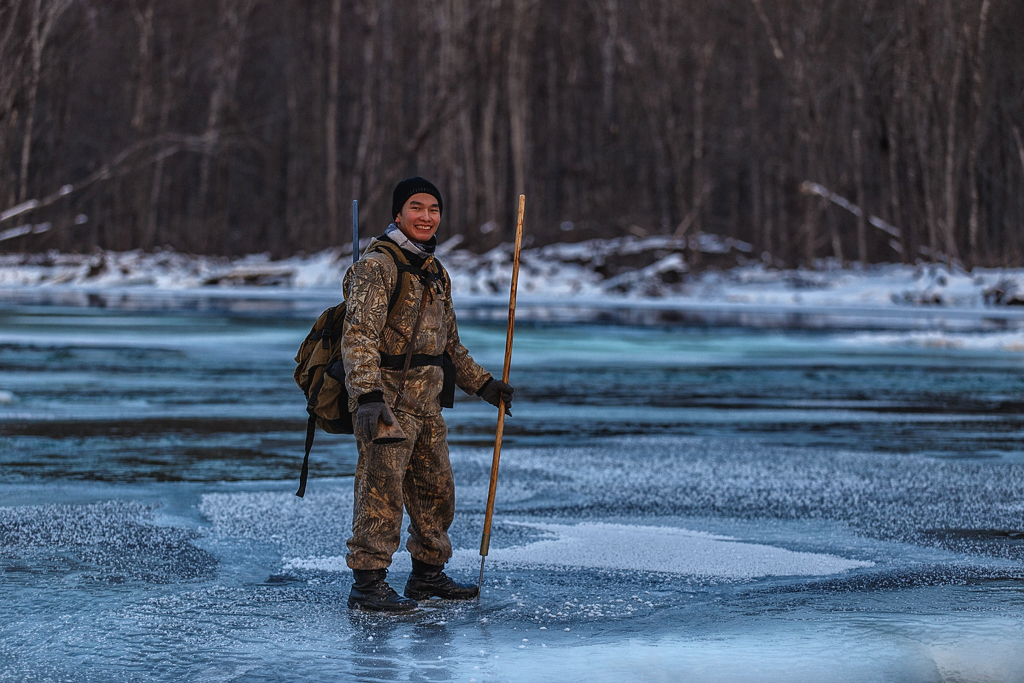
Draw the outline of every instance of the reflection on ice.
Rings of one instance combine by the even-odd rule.
[[[618,642],[581,643],[570,652],[530,645],[529,656],[518,657],[513,665],[517,673],[502,680],[543,681],[573,681],[575,672],[585,665],[588,680],[596,683],[686,681],[690,683],[817,683],[823,681],[840,681],[844,683],[962,681],[998,681],[1002,683],[1020,683],[1024,678],[1021,662],[1019,625],[1010,620],[980,616],[959,615],[948,620],[920,619],[906,635],[887,632],[884,619],[840,629],[819,625],[802,628],[798,626],[724,634],[712,639],[671,636],[649,640],[632,639]]]

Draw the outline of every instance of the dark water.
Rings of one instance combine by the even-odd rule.
[[[931,334],[669,325],[641,326],[523,322],[518,326],[512,377],[518,401],[506,429],[497,520],[481,603],[432,606],[400,619],[350,615],[344,604],[349,579],[343,565],[356,452],[350,438],[317,434],[308,497],[294,497],[305,425],[303,398],[291,378],[293,354],[312,321],[302,306],[207,304],[163,310],[9,304],[0,311],[0,561],[0,680],[283,680],[1024,680],[1024,355],[1005,332]],[[447,417],[458,489],[453,572],[474,577],[495,418],[493,408],[462,394]],[[466,312],[461,332],[476,359],[500,369],[505,327]],[[409,560],[397,554],[393,574],[400,588]]]

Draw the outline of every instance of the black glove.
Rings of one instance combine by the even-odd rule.
[[[504,399],[505,407],[505,413],[511,416],[511,403],[514,397],[514,388],[510,385],[497,378],[491,378],[475,393],[493,406],[498,406],[500,401]]]
[[[395,418],[385,402],[368,402],[359,406],[356,413],[356,423],[361,432],[371,440],[377,437],[378,419],[381,419],[386,425],[390,426],[395,423]]]

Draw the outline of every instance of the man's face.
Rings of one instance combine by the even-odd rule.
[[[408,199],[404,205],[401,212],[395,219],[395,224],[407,238],[417,242],[426,242],[436,233],[440,219],[440,211],[437,199],[432,195],[425,193],[417,193]]]

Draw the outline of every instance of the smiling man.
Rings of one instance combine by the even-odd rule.
[[[353,570],[354,580],[348,603],[351,609],[400,612],[417,608],[417,600],[438,597],[444,599],[472,599],[478,594],[478,586],[458,583],[443,572],[453,550],[447,532],[454,515],[454,485],[441,409],[452,406],[455,385],[497,406],[502,397],[509,406],[514,389],[476,364],[460,341],[451,296],[450,278],[434,256],[443,204],[439,190],[427,180],[417,177],[402,181],[394,189],[391,214],[395,218],[382,237],[375,239],[345,277],[344,288],[347,305],[342,348],[359,457],[356,471],[352,536],[348,542],[347,565]],[[407,544],[414,565],[402,597],[386,583],[387,570],[400,543],[403,506],[411,519]],[[397,442],[384,430],[398,426],[406,438]]]

